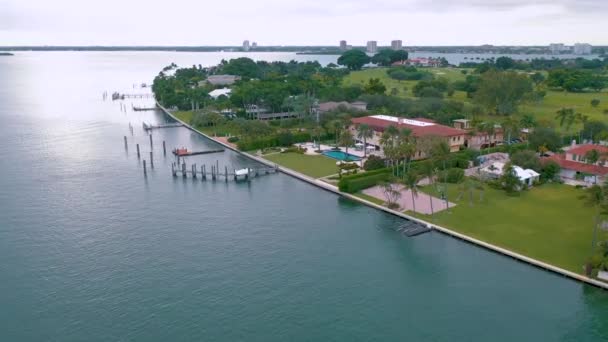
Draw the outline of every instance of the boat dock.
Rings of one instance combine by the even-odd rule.
[[[426,233],[431,231],[431,229],[416,222],[410,221],[408,221],[402,225],[396,230],[409,237],[412,237]]]
[[[146,131],[150,131],[150,130],[166,128],[180,127],[184,126],[180,123],[170,123],[155,125],[151,125],[144,122],[143,124],[142,122],[143,129]]]
[[[182,157],[207,154],[218,153],[226,151],[223,149],[219,149],[200,151],[188,151],[187,149],[183,148],[181,149],[174,149],[172,152],[175,156]]]
[[[189,175],[194,179],[198,178],[200,176],[201,180],[206,180],[208,177],[212,180],[218,180],[222,177],[226,182],[231,179],[236,181],[243,180],[249,180],[259,176],[278,173],[278,167],[253,168],[235,169],[229,172],[228,167],[224,166],[223,171],[219,166],[219,164],[211,165],[209,169],[207,169],[207,165],[202,164],[199,168],[196,164],[192,164],[188,167],[185,162],[180,165],[174,162],[171,166],[171,169],[173,177],[180,175],[185,178]]]
[[[156,109],[156,107],[144,107],[132,106],[132,110],[135,111],[151,111]]]
[[[127,98],[142,98],[140,99],[149,98],[154,98],[154,95],[151,93],[133,93],[129,94],[125,93],[122,94],[117,92],[113,92],[111,96],[112,100],[123,100]]]

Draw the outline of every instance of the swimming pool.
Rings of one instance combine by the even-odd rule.
[[[332,150],[327,150],[322,152],[322,154],[326,156],[337,160],[344,161],[359,161],[362,159],[359,157],[342,151]]]

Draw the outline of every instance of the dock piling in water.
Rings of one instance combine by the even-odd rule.
[[[224,174],[225,178],[225,181],[228,182],[228,177],[227,166],[225,166],[225,176]]]
[[[183,164],[182,162],[182,174],[185,179],[187,177],[186,166],[185,161]]]
[[[196,164],[193,164],[192,167],[192,175],[193,179],[196,179],[197,177],[197,168]]]
[[[153,149],[153,139],[152,134],[149,135],[150,143],[150,148]]]
[[[124,136],[124,143],[125,149],[128,149],[127,138],[127,136]]]
[[[140,157],[140,151],[139,144],[136,144],[137,156],[139,159]]]
[[[146,160],[143,160],[143,168],[144,176],[148,175],[147,174],[146,164]]]
[[[148,152],[150,153],[150,165],[151,169],[154,169],[153,154],[153,152],[152,151]]]
[[[162,144],[163,148],[163,155],[167,156],[166,155],[166,144],[164,140],[163,140]]]

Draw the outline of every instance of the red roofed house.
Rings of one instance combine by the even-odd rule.
[[[544,160],[552,160],[561,166],[560,177],[565,181],[571,181],[576,180],[583,181],[588,184],[599,184],[604,182],[608,173],[608,147],[600,145],[590,144],[575,145],[562,154],[556,154],[552,156],[544,158]],[[593,164],[587,163],[584,156],[591,150],[596,150],[600,156],[599,161]]]
[[[383,151],[380,143],[380,139],[385,129],[390,126],[394,126],[400,130],[406,128],[410,130],[415,138],[430,137],[434,136],[444,138],[450,147],[451,152],[459,151],[464,145],[466,139],[467,131],[435,123],[434,121],[423,118],[410,119],[384,115],[374,115],[351,119],[352,124],[349,129],[358,142],[362,142],[357,139],[357,129],[359,125],[366,124],[371,127],[374,132],[373,138],[367,140],[367,144],[374,147],[379,151]],[[417,150],[413,159],[421,159],[426,157],[422,151]]]

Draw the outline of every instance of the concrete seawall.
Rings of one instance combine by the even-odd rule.
[[[501,254],[551,272],[607,290],[608,290],[608,284],[546,263],[520,254],[498,246],[479,240],[452,230],[408,215],[388,208],[344,192],[340,192],[337,187],[319,180],[310,177],[285,167],[279,165],[278,168],[280,172],[314,185],[322,189],[371,207],[408,220],[413,221],[445,234]],[[165,108],[157,103],[157,106],[166,114],[175,120],[181,123],[187,128],[233,151],[270,167],[276,167],[274,163],[254,155],[241,151],[230,145],[214,139],[184,122],[176,117]]]

